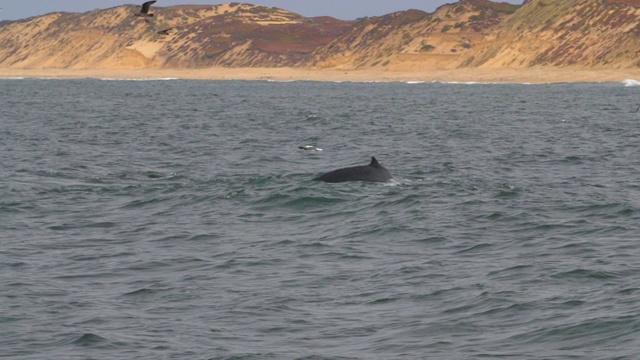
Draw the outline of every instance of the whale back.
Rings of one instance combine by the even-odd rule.
[[[349,167],[338,169],[322,175],[313,180],[331,183],[337,183],[351,181],[385,182],[389,181],[393,178],[390,172],[385,168],[374,158],[373,156],[369,165]]]

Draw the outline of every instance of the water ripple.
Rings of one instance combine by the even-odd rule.
[[[0,115],[0,194],[0,357],[32,359],[146,358],[251,359],[499,359],[631,359],[637,356],[640,255],[637,241],[640,201],[637,116],[627,110],[637,94],[621,84],[563,84],[545,85],[451,84],[267,82],[46,80],[24,79],[0,87],[6,105]],[[328,184],[311,180],[326,170],[365,163],[374,155],[399,179],[396,185],[360,183]],[[325,150],[311,153],[297,148],[310,143]]]

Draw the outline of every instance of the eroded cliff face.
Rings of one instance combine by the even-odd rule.
[[[610,67],[627,68],[640,66],[640,0],[528,0],[499,27],[494,42],[470,54],[469,66],[502,67],[558,66],[597,67]]]
[[[328,17],[309,18],[281,9],[237,3],[212,6],[189,5],[151,8],[156,15],[151,25],[132,15],[138,10],[138,6],[128,5],[82,13],[54,13],[17,21],[0,23],[0,66],[24,68],[119,69],[172,67],[197,68],[216,66],[229,67],[278,67],[285,66],[327,68],[408,70],[415,69],[450,69],[464,67],[516,67],[555,66],[629,68],[640,67],[640,0],[528,0],[521,6],[484,0],[460,0],[459,2],[442,6],[432,13],[410,10],[348,22]],[[166,36],[156,32],[171,28]]]
[[[484,0],[462,0],[457,3],[442,6],[431,14],[415,10],[399,12],[380,17],[361,20],[339,37],[327,45],[315,51],[309,59],[309,64],[320,67],[336,67],[355,68],[378,67],[394,69],[416,66],[422,66],[432,68],[452,68],[463,66],[474,48],[481,48],[494,39],[500,24],[517,10],[518,6],[506,3],[495,3]]]
[[[14,22],[5,23],[0,29],[0,66],[28,68],[135,68],[170,67],[243,66],[292,66],[299,63],[316,48],[325,44],[349,27],[350,23],[328,17],[308,18],[280,9],[236,3],[215,6],[179,6],[151,9],[155,16],[151,25],[132,15],[138,11],[138,6],[123,6],[80,14],[74,13],[54,13]],[[157,32],[168,29],[166,36]]]

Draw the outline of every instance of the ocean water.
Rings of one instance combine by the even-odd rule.
[[[632,83],[536,84],[356,83],[153,80],[148,81],[1,79],[0,94],[0,358],[35,359],[637,359],[640,352],[640,139],[639,88]],[[374,155],[398,180],[393,184],[361,183],[327,184],[311,180],[317,175],[341,167],[367,164]],[[321,153],[298,150],[305,143],[325,149]]]

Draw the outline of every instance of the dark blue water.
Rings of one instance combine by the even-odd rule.
[[[40,79],[2,80],[0,87],[0,357],[22,359],[636,359],[640,346],[640,141],[639,88],[616,83],[538,85],[273,82],[46,80]],[[310,180],[321,173],[341,167],[367,164],[373,155],[399,180],[394,184],[347,183],[327,184]],[[307,153],[296,147],[309,143],[325,150]]]

